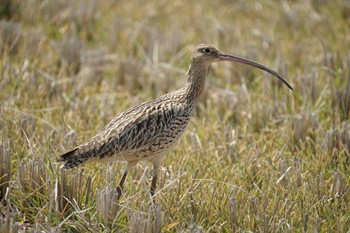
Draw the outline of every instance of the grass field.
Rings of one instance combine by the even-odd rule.
[[[350,232],[350,4],[348,0],[220,1],[179,1],[47,0],[0,0],[0,197],[1,203],[0,232],[261,232]],[[160,173],[155,208],[151,208],[149,189],[152,166],[142,162],[132,171],[125,184],[125,194],[117,204],[115,200],[115,187],[122,174],[124,163],[90,164],[78,169],[64,171],[56,161],[60,155],[92,136],[114,117],[127,108],[180,88],[185,82],[185,76],[194,46],[202,42],[214,44],[222,51],[251,59],[275,69],[293,85],[294,91],[290,91],[272,76],[253,68],[231,63],[213,64],[208,78],[206,91],[185,136],[177,147],[167,155]]]

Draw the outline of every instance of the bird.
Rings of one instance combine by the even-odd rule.
[[[258,68],[267,72],[281,80],[291,91],[294,88],[281,76],[275,71],[262,64],[240,57],[224,53],[220,51],[214,46],[210,44],[200,44],[194,48],[189,68],[186,74],[187,81],[184,86],[177,90],[163,95],[150,101],[129,108],[113,119],[99,132],[84,143],[67,152],[60,156],[57,162],[63,162],[62,168],[69,169],[84,164],[92,162],[115,161],[126,161],[125,169],[116,189],[118,199],[122,195],[124,182],[131,167],[132,167],[140,161],[148,161],[153,163],[152,179],[150,189],[150,194],[153,200],[155,194],[157,178],[157,175],[165,155],[167,151],[176,145],[183,135],[189,124],[190,120],[204,90],[206,78],[211,63],[222,61],[238,62]]]

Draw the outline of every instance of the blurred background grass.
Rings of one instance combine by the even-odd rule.
[[[64,232],[110,231],[117,232],[345,232],[350,228],[349,196],[350,126],[350,5],[348,0],[266,1],[149,1],[101,0],[77,1],[0,0],[0,133],[0,164],[1,232],[19,231]],[[132,171],[125,186],[125,194],[118,205],[115,201],[114,190],[121,174],[124,163],[94,164],[70,171],[63,171],[55,161],[59,155],[91,137],[116,115],[131,106],[180,88],[186,81],[184,75],[188,67],[194,46],[202,42],[215,44],[222,51],[255,60],[273,68],[294,85],[294,93],[267,74],[241,65],[226,63],[214,64],[208,77],[207,88],[186,135],[178,147],[168,154],[161,171],[156,209],[150,208],[149,186],[150,170],[147,164],[141,164]]]

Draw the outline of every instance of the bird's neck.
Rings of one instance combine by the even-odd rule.
[[[191,63],[190,67],[187,73],[187,82],[184,88],[186,94],[186,98],[191,101],[193,101],[196,103],[198,102],[204,90],[206,77],[208,70],[208,65],[206,64],[193,64]]]

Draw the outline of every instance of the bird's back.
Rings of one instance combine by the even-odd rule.
[[[108,123],[100,132],[85,143],[62,155],[60,161],[65,161],[64,168],[71,168],[85,162],[90,162],[98,160],[122,160],[130,162],[144,160],[150,160],[164,153],[179,140],[186,129],[192,113],[193,105],[185,97],[182,91],[181,90],[164,95],[154,100],[133,107],[125,111]]]

